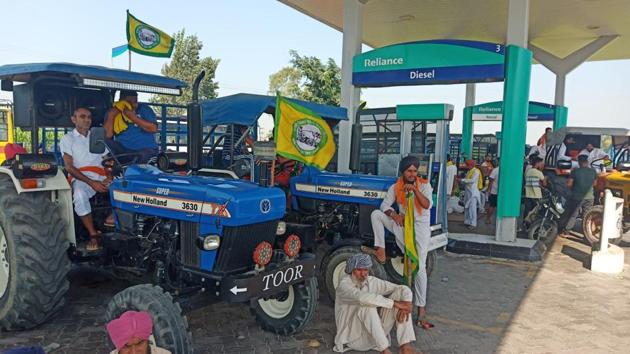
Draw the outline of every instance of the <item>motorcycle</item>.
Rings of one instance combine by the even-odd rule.
[[[534,240],[550,240],[557,235],[559,226],[558,223],[565,210],[565,199],[548,189],[543,189],[543,197],[526,217],[525,221],[528,226],[528,238]]]

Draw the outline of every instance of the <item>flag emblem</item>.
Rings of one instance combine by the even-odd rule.
[[[293,145],[304,155],[307,156],[311,156],[315,154],[326,144],[328,136],[324,132],[322,126],[317,122],[308,118],[304,118],[294,123]]]
[[[148,27],[144,25],[139,25],[136,30],[136,36],[139,44],[145,49],[151,49],[157,46],[160,42],[160,37],[159,33]]]

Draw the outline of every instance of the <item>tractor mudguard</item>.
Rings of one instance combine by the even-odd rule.
[[[257,273],[254,271],[243,274],[233,275],[227,276],[221,283],[220,297],[224,300],[230,302],[243,302],[253,299],[266,298],[276,294],[285,290],[291,285],[303,282],[316,275],[316,255],[309,253],[303,253],[293,262],[282,264],[276,267],[270,267],[261,272]]]
[[[62,219],[66,221],[66,226],[64,231],[65,239],[72,244],[76,244],[76,237],[74,227],[74,217],[72,193],[71,187],[60,167],[57,174],[52,177],[48,177],[44,179],[44,186],[40,188],[23,188],[19,180],[10,168],[4,167],[0,167],[0,174],[4,174],[10,177],[16,190],[17,194],[47,191],[56,192],[50,194],[51,201],[60,206],[60,215]]]

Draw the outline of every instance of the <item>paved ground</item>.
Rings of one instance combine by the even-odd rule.
[[[416,347],[426,353],[625,353],[630,344],[630,280],[624,276],[610,276],[591,273],[582,265],[588,260],[589,248],[577,238],[556,240],[543,263],[537,264],[450,254],[440,254],[438,268],[430,280],[429,310],[436,327],[429,331],[418,330]],[[290,337],[281,337],[264,332],[257,327],[246,306],[218,304],[188,314],[197,353],[330,353],[335,329],[331,302],[322,294],[319,309],[315,318],[303,333]],[[102,319],[105,303],[116,292],[125,287],[125,283],[106,279],[91,272],[79,271],[73,274],[70,303],[62,314],[49,323],[34,330],[17,333],[0,333],[0,350],[16,346],[37,344],[59,346],[53,353],[107,353],[110,349]],[[318,348],[307,347],[307,343],[314,339],[320,343]],[[630,263],[630,248],[626,248],[626,262]],[[625,274],[629,271],[627,263]]]

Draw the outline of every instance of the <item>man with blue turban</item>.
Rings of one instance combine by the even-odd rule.
[[[344,352],[349,350],[362,351],[376,350],[382,353],[391,354],[390,347],[390,333],[395,325],[400,353],[407,354],[416,353],[411,343],[416,340],[411,317],[412,303],[412,292],[407,286],[394,284],[369,275],[369,270],[372,266],[371,256],[363,253],[356,253],[347,260],[345,271],[347,275],[342,278],[336,290],[335,309],[335,315],[337,330],[333,351]]]

